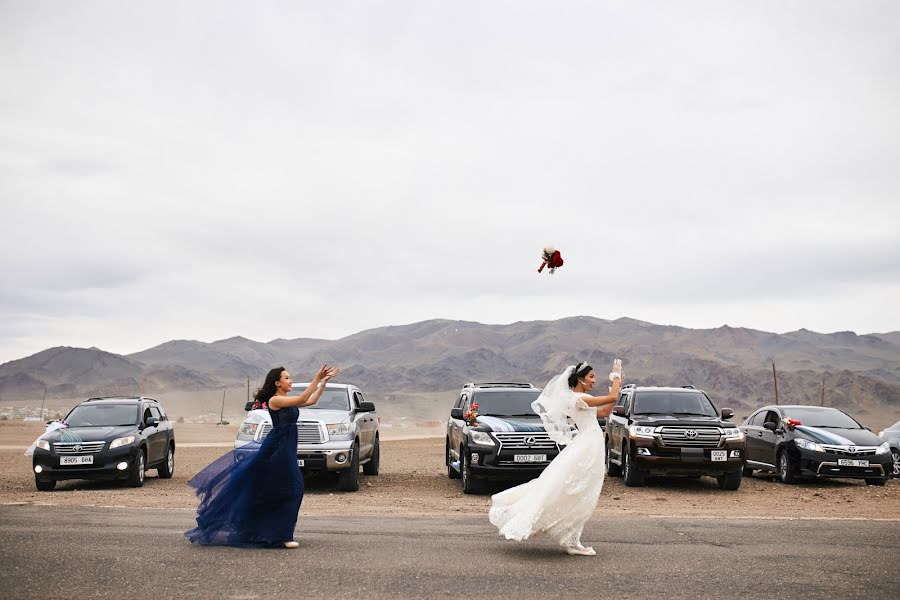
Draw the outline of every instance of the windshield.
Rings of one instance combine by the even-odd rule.
[[[704,394],[696,392],[680,392],[647,391],[636,393],[633,414],[650,414],[654,413],[671,414],[684,414],[714,417],[718,416],[715,408]]]
[[[309,409],[338,410],[350,411],[348,391],[344,388],[326,388],[316,404],[302,408]],[[289,397],[295,397],[301,395],[306,388],[294,389],[286,395]]]
[[[827,427],[853,429],[861,429],[862,427],[859,423],[844,413],[835,409],[823,408],[808,407],[804,408],[782,408],[787,418],[794,419],[800,421],[802,425],[814,427]]]
[[[134,404],[84,404],[74,408],[65,419],[70,427],[111,426],[117,426],[136,425],[138,417],[138,407]]]
[[[479,405],[478,414],[485,416],[526,416],[535,415],[530,404],[540,396],[540,390],[523,390],[521,391],[478,391],[473,396],[473,401]]]

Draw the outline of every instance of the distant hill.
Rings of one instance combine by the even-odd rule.
[[[819,404],[824,380],[826,404],[854,411],[900,411],[900,332],[870,335],[842,332],[825,334],[804,330],[781,334],[725,326],[713,329],[694,329],[660,325],[624,318],[610,321],[591,317],[573,317],[557,320],[491,325],[463,321],[437,320],[367,330],[336,340],[299,338],[262,343],[238,336],[209,343],[179,339],[124,357],[94,348],[53,348],[0,366],[0,394],[3,400],[24,400],[42,393],[46,384],[49,397],[76,398],[93,394],[142,393],[192,398],[180,392],[246,388],[248,377],[253,388],[272,366],[285,365],[299,381],[309,378],[319,364],[326,362],[343,366],[342,380],[351,381],[378,398],[404,398],[402,409],[422,412],[415,399],[432,404],[447,391],[446,402],[466,380],[526,380],[541,385],[569,364],[586,359],[603,372],[615,357],[623,357],[627,380],[639,384],[691,384],[706,390],[718,403],[744,411],[774,400],[771,367],[774,360],[779,374],[779,392],[783,402]]]

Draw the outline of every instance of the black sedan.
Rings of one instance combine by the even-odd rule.
[[[740,427],[746,437],[746,463],[744,475],[749,477],[755,470],[774,472],[783,483],[792,483],[801,477],[820,478],[847,478],[864,479],[867,485],[884,485],[893,473],[893,459],[888,444],[847,414],[837,409],[812,406],[788,405],[763,407],[751,415]]]
[[[64,420],[64,426],[47,432],[36,440],[32,457],[36,488],[41,491],[53,491],[58,480],[75,479],[116,479],[125,481],[132,487],[143,486],[146,469],[156,468],[160,478],[171,478],[174,471],[175,440],[173,427],[162,407],[155,399],[143,397],[118,397],[114,398],[93,398],[81,403],[71,410]]]

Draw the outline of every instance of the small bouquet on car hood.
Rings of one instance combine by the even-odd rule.
[[[465,412],[463,416],[468,425],[473,427],[477,425],[477,421],[479,405],[473,402]]]
[[[31,446],[26,450],[25,455],[31,456],[34,452],[38,440],[45,435],[58,430],[60,431],[59,437],[59,441],[62,442],[76,443],[82,441],[81,437],[74,433],[65,430],[69,427],[67,421],[60,419],[62,420],[53,421],[48,424],[44,433],[39,436]]]
[[[554,274],[556,269],[563,266],[564,262],[559,251],[553,247],[545,247],[542,252],[542,263],[537,272],[542,272],[545,267],[549,266],[549,273]]]
[[[785,418],[784,417],[783,421],[787,429],[793,431],[796,426],[802,425],[801,421],[795,419]]]

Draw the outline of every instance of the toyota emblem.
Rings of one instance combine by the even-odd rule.
[[[525,444],[529,446],[535,445],[536,439],[534,436],[530,436],[525,439]]]
[[[696,438],[698,434],[697,431],[693,430],[685,430],[684,434],[686,438],[692,439]]]
[[[849,446],[848,451],[855,454],[857,451],[857,447],[853,446]]]
[[[82,446],[79,444],[78,444],[73,447],[73,448],[75,452],[79,452],[82,450]]]

